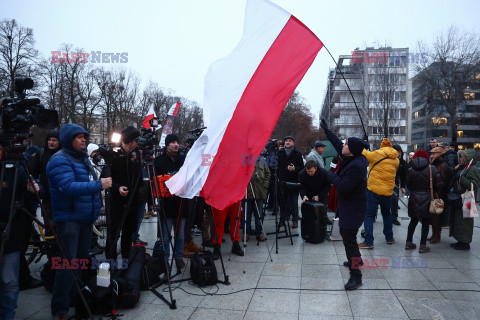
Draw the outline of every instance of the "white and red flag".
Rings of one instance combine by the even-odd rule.
[[[174,120],[176,116],[181,105],[181,104],[182,103],[178,102],[172,105],[169,110],[162,130],[161,138],[159,143],[160,147],[166,146],[165,145],[165,137],[173,132],[173,126]]]
[[[149,121],[156,117],[156,115],[154,110],[154,106],[152,103],[149,108],[149,110],[145,119],[142,124],[144,128],[152,129],[151,128]]]
[[[166,183],[171,192],[179,197],[190,198],[200,195],[204,197],[207,203],[218,209],[222,209],[243,198],[255,166],[257,158],[266,144],[284,108],[295,89],[313,62],[323,44],[303,23],[289,13],[267,0],[249,0],[247,3],[243,35],[238,45],[229,56],[213,63],[210,67],[205,78],[204,101],[204,121],[207,128],[194,144],[188,153],[184,166]]]

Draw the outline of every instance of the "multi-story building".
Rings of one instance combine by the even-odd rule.
[[[444,107],[440,106],[434,108],[427,106],[425,89],[422,85],[421,76],[423,75],[420,73],[411,79],[412,85],[412,121],[411,150],[423,149],[428,150],[431,139],[436,138],[439,143],[447,142],[452,143],[452,136],[451,117]],[[480,149],[480,73],[471,79],[470,83],[466,84],[464,93],[466,100],[457,107],[457,143],[459,149],[475,148]],[[436,63],[432,63],[428,68],[434,68]]]
[[[382,140],[386,135],[395,144],[399,144],[403,150],[407,150],[409,129],[408,121],[410,105],[410,92],[407,77],[409,70],[409,48],[395,48],[387,47],[374,49],[368,46],[365,50],[355,49],[351,55],[340,55],[337,68],[330,69],[326,93],[320,117],[328,122],[331,128],[343,139],[353,136],[364,137],[366,130],[370,142],[375,148],[379,147]]]

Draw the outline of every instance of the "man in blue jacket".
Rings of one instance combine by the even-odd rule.
[[[76,259],[88,259],[91,240],[92,226],[99,214],[101,206],[99,192],[112,186],[112,178],[104,178],[97,180],[96,174],[89,161],[86,152],[86,141],[89,133],[79,125],[69,123],[64,125],[60,130],[60,142],[64,148],[52,156],[46,168],[51,195],[52,215],[57,227],[58,233],[65,246],[68,257],[62,256],[60,267],[56,271],[51,306],[51,310],[55,319],[66,319],[70,303],[69,295],[73,285],[73,277],[68,267],[78,270],[80,266],[72,262]]]
[[[367,171],[368,161],[362,154],[363,149],[370,147],[368,143],[358,138],[352,137],[347,139],[345,144],[333,133],[329,130],[326,122],[322,119],[321,126],[327,135],[327,137],[341,157],[341,161],[336,172],[328,171],[327,175],[330,182],[336,186],[338,202],[337,211],[339,218],[340,233],[342,237],[348,261],[344,264],[350,268],[350,278],[345,287],[346,290],[354,290],[358,288],[362,285],[362,276],[360,268],[361,261],[361,257],[357,242],[357,236],[358,230],[363,223],[365,217],[367,201]]]

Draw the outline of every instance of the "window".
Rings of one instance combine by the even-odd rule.
[[[401,65],[400,64],[401,58],[398,56],[391,56],[389,59],[389,66],[397,67]]]
[[[414,150],[417,150],[418,148],[418,144],[415,144],[414,146]]]
[[[406,117],[406,109],[401,109],[400,112],[400,117],[401,119],[405,119]]]
[[[417,110],[414,114],[414,118],[418,118],[419,117],[419,113]]]
[[[393,92],[393,101],[398,102],[400,101],[400,92],[395,92],[397,91]]]
[[[389,134],[392,135],[396,135],[400,134],[400,128],[398,127],[390,127],[389,130]]]
[[[433,124],[436,125],[447,125],[447,118],[443,117],[434,117],[432,118],[431,119]]]
[[[474,100],[475,98],[475,93],[465,93],[464,96],[465,96],[465,100]]]
[[[400,134],[404,135],[406,131],[406,130],[405,126],[401,126],[403,127],[400,127]]]
[[[464,132],[462,131],[457,131],[457,137],[463,137],[464,136]]]

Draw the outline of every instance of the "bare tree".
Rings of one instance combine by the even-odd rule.
[[[14,97],[14,78],[20,76],[25,76],[28,72],[28,67],[33,65],[38,54],[38,52],[34,47],[34,38],[32,29],[23,27],[17,23],[15,19],[10,20],[4,20],[0,21],[0,78],[7,79],[9,80],[0,82],[3,91],[7,92],[10,97]]]
[[[415,66],[416,73],[415,80],[419,82],[423,99],[426,103],[428,112],[435,117],[448,117],[447,122],[451,129],[452,142],[456,143],[458,135],[457,126],[462,116],[461,111],[465,111],[469,108],[468,101],[471,97],[470,90],[480,88],[478,78],[480,71],[480,37],[479,33],[461,31],[452,25],[448,30],[437,35],[431,45],[422,42],[418,43],[419,50],[425,55],[425,59],[421,59]],[[432,121],[427,121],[429,128],[447,123],[439,121],[434,122],[432,118]]]

